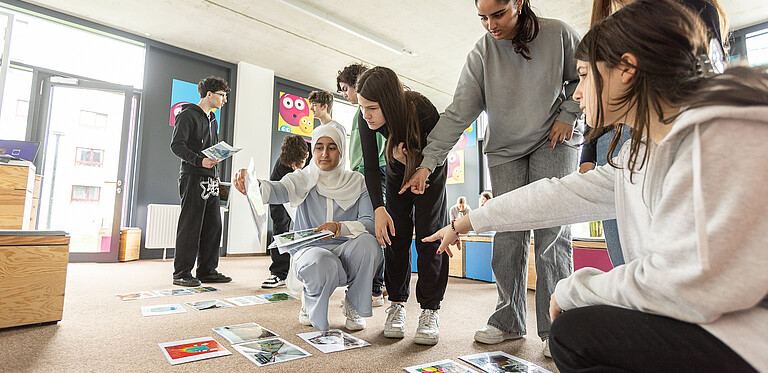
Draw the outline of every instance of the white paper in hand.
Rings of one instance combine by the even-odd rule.
[[[244,181],[245,182],[246,196],[248,200],[252,215],[256,228],[256,232],[258,239],[257,245],[261,248],[261,243],[265,233],[267,221],[266,210],[262,198],[258,180],[255,173],[255,167],[253,159],[251,157]]]
[[[213,159],[217,161],[221,161],[228,158],[242,149],[240,148],[236,148],[231,146],[223,141],[201,151],[207,157]]]

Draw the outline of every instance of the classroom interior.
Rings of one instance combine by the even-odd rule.
[[[304,0],[240,1],[226,0],[99,2],[84,0],[0,0],[0,24],[4,25],[0,77],[0,145],[24,147],[14,160],[0,162],[0,307],[1,371],[158,371],[171,369],[158,344],[200,337],[214,337],[233,354],[174,366],[179,371],[245,370],[256,367],[211,329],[254,321],[310,353],[310,357],[258,368],[265,371],[401,371],[406,367],[483,352],[505,351],[556,373],[555,363],[541,355],[542,343],[537,334],[534,307],[535,275],[533,255],[529,255],[527,337],[494,345],[478,344],[472,336],[496,306],[495,278],[490,265],[494,234],[480,233],[463,236],[464,248],[450,260],[450,279],[442,309],[440,342],[434,347],[414,345],[411,339],[393,340],[382,337],[386,306],[376,308],[365,330],[353,334],[371,346],[328,354],[315,350],[296,335],[315,330],[297,323],[300,301],[289,301],[143,318],[140,307],[283,292],[286,288],[264,289],[259,286],[269,274],[270,257],[265,250],[271,239],[271,224],[263,237],[257,237],[246,197],[233,191],[221,206],[223,225],[219,270],[235,279],[231,283],[214,285],[218,292],[127,300],[115,295],[171,288],[176,227],[179,211],[179,159],[170,152],[169,144],[179,103],[199,101],[196,82],[212,74],[226,79],[232,89],[226,105],[216,113],[220,139],[242,150],[219,166],[221,181],[230,182],[235,171],[250,166],[265,179],[279,155],[282,138],[291,133],[312,136],[306,129],[291,122],[280,103],[285,96],[305,103],[310,91],[325,90],[334,93],[333,118],[350,130],[356,110],[336,89],[336,72],[354,62],[391,67],[410,89],[423,93],[442,112],[450,103],[466,54],[484,33],[471,1],[365,2]],[[483,149],[486,119],[481,113],[448,156],[447,209],[463,195],[472,209],[479,208],[480,192],[493,190]],[[729,63],[768,65],[768,2],[721,0],[729,22]],[[612,268],[598,223],[573,224],[574,269],[593,267],[608,271]],[[592,0],[532,0],[537,15],[565,21],[583,35],[588,29]],[[328,313],[332,328],[343,328],[342,291],[336,290]],[[418,306],[413,295],[407,306],[411,334],[417,322]],[[306,104],[299,114],[319,123]],[[411,294],[418,277],[414,261]]]

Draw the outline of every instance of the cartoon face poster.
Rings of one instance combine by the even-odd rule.
[[[198,90],[197,84],[176,79],[172,79],[171,96],[171,106],[169,124],[172,128],[175,124],[175,118],[181,111],[184,104],[197,104],[201,99]],[[217,120],[220,120],[220,114],[216,114]],[[215,113],[216,109],[211,110]]]
[[[280,92],[278,106],[278,130],[284,132],[311,137],[314,124],[314,118],[310,108],[309,102],[305,98],[283,92]]]
[[[454,147],[453,150],[457,150],[477,146],[477,121],[474,121],[461,135]]]
[[[173,365],[183,363],[220,356],[230,355],[231,353],[223,347],[214,339],[207,337],[199,338],[173,342],[158,343],[168,361]]]
[[[447,179],[446,184],[461,184],[465,182],[464,171],[464,150],[455,150],[450,152],[448,156],[446,161],[448,169],[447,172]]]

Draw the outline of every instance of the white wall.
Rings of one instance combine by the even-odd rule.
[[[243,168],[247,168],[251,158],[253,158],[258,176],[268,179],[271,171],[270,156],[271,149],[274,71],[243,62],[239,62],[238,67],[234,136],[233,146],[243,149],[233,157],[232,166],[232,174]],[[259,241],[255,235],[255,226],[245,197],[233,189],[230,196],[228,243],[227,253],[231,254],[254,253],[265,253],[265,246],[266,234]]]

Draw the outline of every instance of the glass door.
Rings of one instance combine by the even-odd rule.
[[[127,150],[134,97],[132,87],[65,77],[49,76],[42,79],[43,126],[41,130],[44,155],[42,162],[42,184],[38,220],[38,230],[62,230],[70,233],[70,261],[117,262],[125,185]]]

